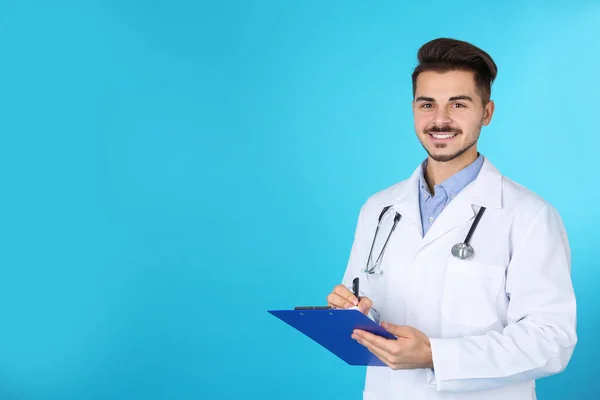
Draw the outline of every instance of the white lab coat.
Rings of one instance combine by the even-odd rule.
[[[385,321],[399,325],[408,325],[423,331],[431,340],[434,369],[393,370],[388,367],[367,367],[363,400],[433,400],[442,399],[535,400],[535,379],[561,372],[570,360],[576,343],[576,303],[570,275],[570,249],[562,221],[556,210],[536,194],[505,177],[486,159],[476,180],[462,190],[446,207],[423,238],[419,207],[418,181],[420,165],[410,178],[370,197],[361,210],[343,283],[350,288],[354,277],[360,277],[360,294],[373,300],[373,316],[378,322]],[[381,264],[383,273],[370,275],[363,272],[380,212],[385,205],[392,205],[402,216],[390,240]],[[475,251],[474,257],[467,261],[454,259],[450,251],[454,244],[463,241],[480,206],[486,209],[470,241]],[[376,258],[390,230],[393,214],[389,213],[382,223],[373,253]]]

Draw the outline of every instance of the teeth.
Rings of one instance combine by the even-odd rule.
[[[454,134],[432,134],[433,137],[437,139],[445,139],[450,138],[456,135]]]

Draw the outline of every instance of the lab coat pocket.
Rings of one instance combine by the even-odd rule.
[[[447,266],[445,285],[441,311],[445,322],[454,325],[464,325],[476,327],[486,327],[495,323],[498,319],[496,303],[503,286],[505,274],[505,270],[503,266],[484,263],[471,260],[460,260],[451,258]]]

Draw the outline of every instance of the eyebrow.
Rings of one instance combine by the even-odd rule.
[[[420,96],[415,100],[416,102],[421,101],[434,102],[436,101],[432,98],[430,97]]]
[[[458,96],[450,97],[449,100],[450,101],[460,100],[473,101],[471,97],[466,95],[460,95]]]
[[[471,97],[466,95],[458,95],[460,96],[455,96],[451,97],[448,99],[449,101],[464,100],[469,101],[473,101]],[[415,100],[416,102],[420,101],[435,102],[435,99],[431,97],[421,96],[420,96]]]

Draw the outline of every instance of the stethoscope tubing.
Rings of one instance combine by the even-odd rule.
[[[384,207],[379,216],[377,225],[367,260],[367,265],[363,271],[369,274],[373,274],[375,270],[380,263],[390,238],[401,218],[401,214],[396,211],[393,224],[380,253],[372,268],[369,268],[369,264],[372,259],[372,254],[374,246],[380,226],[382,218],[391,206]],[[470,254],[474,254],[472,248],[469,243],[475,230],[479,223],[487,207],[481,207],[478,212],[465,238],[463,243],[457,243],[453,248],[460,245],[470,249]],[[457,257],[455,258],[464,259],[469,257]]]

